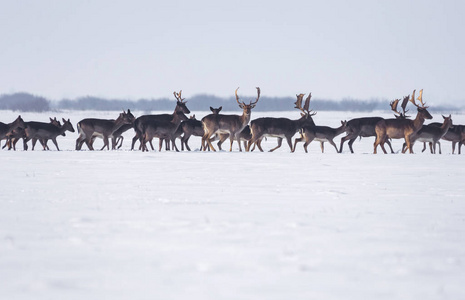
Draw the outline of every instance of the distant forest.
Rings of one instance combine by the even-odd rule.
[[[107,111],[128,109],[147,112],[154,111],[168,111],[173,109],[176,100],[164,98],[160,99],[145,99],[133,100],[107,99],[89,96],[78,98],[73,100],[65,99],[58,101],[51,101],[43,97],[36,96],[28,93],[16,93],[0,95],[0,110],[9,110],[27,112],[38,112],[68,110],[94,110]],[[344,99],[340,101],[328,100],[315,98],[311,100],[311,109],[318,111],[365,111],[370,112],[376,110],[390,110],[389,104],[390,100],[364,100]],[[223,106],[223,111],[235,111],[239,110],[235,97],[227,98],[221,98],[209,95],[196,95],[187,99],[190,111],[208,111],[210,106],[215,107]],[[295,97],[270,97],[262,96],[254,111],[288,111],[294,109]],[[430,106],[430,110],[436,112],[456,112],[463,111],[464,107],[449,106],[445,105],[435,106]],[[241,98],[246,102],[254,99],[255,96],[245,97]]]

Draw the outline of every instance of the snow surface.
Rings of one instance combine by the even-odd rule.
[[[300,144],[296,153],[290,153],[286,143],[274,153],[261,153],[219,152],[150,152],[128,151],[133,132],[128,131],[122,151],[73,151],[77,132],[58,138],[60,152],[50,143],[51,151],[0,151],[2,192],[0,198],[0,299],[465,299],[465,210],[463,174],[465,155],[451,155],[450,142],[442,142],[442,156],[421,152],[421,145],[415,145],[416,154],[372,154],[373,137],[354,142],[355,154],[349,154],[347,144],[343,154],[337,154],[328,143],[323,155],[317,142],[310,144],[307,155]],[[84,117],[116,118],[117,112],[67,112],[39,114],[21,114],[25,120],[47,121],[48,117],[71,118],[74,125]],[[338,126],[340,120],[363,116],[391,116],[378,113],[320,112],[314,117],[316,124]],[[252,113],[252,119],[263,116],[286,116],[297,119],[298,112],[284,113]],[[0,121],[11,122],[19,113],[2,111]],[[277,142],[271,138],[262,145],[270,150]],[[465,115],[452,116],[455,123],[465,123]],[[190,147],[198,150],[199,138],[191,138]],[[402,141],[395,140],[392,147],[399,151]],[[433,121],[443,120],[435,115]],[[198,118],[205,114],[195,112]]]

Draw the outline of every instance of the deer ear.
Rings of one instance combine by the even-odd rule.
[[[220,112],[222,110],[222,106],[221,105],[218,109]]]
[[[50,117],[51,118],[49,118],[52,123],[53,119]]]
[[[66,121],[63,117],[62,120],[63,122],[67,122]]]

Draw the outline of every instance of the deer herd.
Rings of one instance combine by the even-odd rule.
[[[101,150],[107,148],[116,149],[121,148],[123,141],[123,133],[132,128],[135,133],[130,147],[133,151],[138,141],[140,151],[149,151],[148,144],[153,151],[153,138],[159,138],[159,152],[165,142],[165,150],[173,149],[179,151],[176,145],[176,139],[181,139],[181,150],[191,150],[188,144],[190,136],[201,137],[201,151],[217,151],[211,142],[218,140],[217,147],[221,150],[221,144],[229,138],[230,142],[229,151],[232,151],[234,141],[238,143],[239,151],[242,151],[241,141],[243,142],[245,151],[253,151],[256,147],[263,152],[261,144],[264,138],[277,137],[277,146],[268,151],[272,152],[281,147],[284,138],[293,153],[299,142],[304,142],[303,147],[306,153],[309,144],[313,141],[319,141],[323,153],[325,141],[331,144],[338,153],[342,152],[344,143],[348,141],[350,152],[354,154],[353,143],[358,138],[375,136],[373,153],[377,153],[378,145],[386,154],[385,143],[389,146],[391,153],[395,153],[391,144],[391,139],[405,139],[401,152],[413,153],[413,143],[422,142],[424,152],[428,143],[431,153],[436,153],[436,144],[441,154],[440,140],[452,141],[452,154],[458,142],[458,154],[465,139],[465,125],[453,125],[451,116],[443,116],[444,122],[424,124],[425,120],[432,119],[422,98],[423,90],[419,91],[419,96],[415,100],[415,89],[411,95],[404,97],[401,105],[402,111],[398,110],[399,99],[392,101],[390,105],[395,117],[390,119],[378,117],[364,117],[341,122],[338,128],[316,125],[312,117],[317,113],[310,109],[311,92],[304,101],[305,94],[296,94],[295,108],[301,111],[300,118],[296,119],[265,117],[251,120],[251,112],[260,99],[260,88],[257,87],[257,98],[247,103],[239,99],[237,87],[235,94],[237,104],[243,110],[241,115],[234,115],[221,114],[222,107],[216,108],[210,107],[211,113],[198,120],[193,116],[187,117],[190,112],[182,95],[182,91],[173,93],[177,101],[173,114],[142,115],[136,119],[129,109],[120,113],[117,119],[106,119],[86,118],[77,123],[78,138],[76,140],[75,150],[81,150],[84,142],[89,150],[94,150],[93,144],[97,137],[103,139],[104,144]],[[64,136],[66,131],[75,132],[70,120],[62,119],[63,124],[55,118],[50,118],[50,123],[38,122],[26,122],[19,116],[13,122],[6,124],[0,122],[0,140],[6,140],[4,147],[16,150],[16,143],[22,139],[24,151],[28,149],[27,141],[32,140],[32,151],[39,140],[44,150],[49,150],[47,143],[51,139],[58,151],[57,136]],[[406,106],[410,101],[416,108],[416,116],[412,120],[407,114]],[[339,150],[333,139],[342,133],[347,134],[341,138]],[[292,138],[297,132],[301,135],[292,142]]]

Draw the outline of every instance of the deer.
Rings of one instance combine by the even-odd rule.
[[[103,139],[104,145],[100,150],[107,148],[109,151],[109,140],[112,136],[115,131],[125,124],[132,124],[135,119],[129,108],[126,114],[125,110],[120,114],[116,120],[112,119],[100,119],[90,118],[84,119],[78,122],[77,125],[79,136],[76,141],[76,150],[81,150],[83,143],[85,143],[90,150],[94,150],[93,145],[94,140],[98,137]]]
[[[299,129],[307,125],[316,126],[312,118],[316,113],[309,109],[311,94],[310,92],[305,101],[304,107],[302,109],[302,101],[305,94],[300,94],[296,95],[297,99],[294,106],[301,111],[301,117],[295,120],[291,120],[287,118],[276,118],[268,117],[255,119],[250,123],[252,137],[249,142],[247,149],[248,152],[251,146],[255,144],[262,153],[261,140],[265,137],[276,137],[278,140],[278,145],[270,150],[268,151],[272,152],[281,147],[283,139],[285,138],[292,153],[293,151],[292,138]]]
[[[441,138],[443,140],[452,142],[452,154],[454,154],[456,144],[459,143],[459,155],[460,153],[460,147],[465,141],[465,126],[461,125],[452,125],[447,131]],[[440,128],[445,123],[434,122],[427,125],[425,126]],[[426,142],[424,142],[422,151],[423,153],[426,149]],[[441,155],[441,145],[439,141],[438,140],[439,152]],[[433,143],[429,142],[430,148],[431,153],[433,153],[432,144]],[[422,129],[423,131],[423,126]]]
[[[421,104],[421,106],[415,103],[415,89],[409,101],[413,103],[417,108],[417,114],[415,119],[411,120],[406,118],[384,119],[377,123],[375,129],[377,136],[374,145],[374,154],[377,154],[377,146],[380,145],[384,153],[387,153],[385,149],[384,144],[388,138],[393,139],[398,139],[405,138],[406,148],[401,152],[405,153],[407,148],[412,155],[413,151],[411,139],[422,127],[425,119],[432,119],[431,115],[428,111],[422,99],[423,90],[420,90],[418,99]]]
[[[252,137],[250,127],[249,125],[246,125],[243,130],[239,133],[239,142],[243,142],[245,150],[247,147],[248,143]],[[210,140],[213,141],[219,138],[217,145],[219,149],[219,150],[223,150],[221,146],[225,140],[229,138],[229,134],[219,134]]]
[[[431,153],[434,154],[436,153],[436,143],[439,147],[439,154],[441,154],[441,145],[439,141],[449,130],[451,128],[453,128],[453,122],[451,116],[446,117],[442,115],[444,120],[442,124],[437,122],[426,125],[423,125],[421,129],[412,137],[412,146],[416,142],[423,142],[424,146],[422,152],[424,152],[426,148],[426,143],[429,143]],[[406,145],[404,142],[402,150],[404,151]]]
[[[34,150],[35,144],[38,139],[43,146],[43,150],[49,150],[47,142],[50,138],[59,152],[60,150],[56,138],[60,135],[64,136],[66,131],[75,132],[75,131],[69,119],[68,120],[62,119],[63,125],[60,124],[56,119],[51,119],[52,123],[34,122],[27,122],[24,130],[25,134],[24,143],[24,149],[27,150],[27,142],[32,139],[32,150]]]
[[[452,142],[452,154],[454,154],[456,145],[458,142],[458,154],[461,154],[461,147],[465,142],[465,126],[463,125],[454,125],[452,129],[451,127],[447,132],[442,138],[444,140]]]
[[[7,124],[0,122],[0,141],[4,139],[7,139],[7,135],[19,127],[21,128],[25,128],[25,123],[19,114],[19,116],[12,122]]]
[[[356,118],[352,119],[347,122],[346,131],[346,136],[341,138],[339,153],[342,153],[344,143],[348,140],[349,149],[351,153],[354,153],[353,144],[358,137],[369,137],[373,136],[376,137],[375,127],[377,123],[384,119],[380,117],[363,117],[361,118]],[[390,103],[391,108],[394,112],[396,118],[407,118],[405,109],[409,99],[409,96],[405,96],[403,100],[401,107],[403,108],[403,112],[397,111],[397,106],[400,100],[401,99],[396,99]],[[385,140],[393,154],[394,152],[390,140]]]
[[[324,142],[328,142],[336,148],[336,153],[339,153],[338,149],[336,145],[333,140],[337,136],[341,134],[346,131],[347,121],[341,121],[341,126],[336,128],[325,126],[317,126],[307,125],[301,128],[301,137],[295,139],[293,148],[292,152],[294,152],[296,148],[297,143],[304,141],[304,149],[306,153],[308,153],[307,148],[310,143],[314,140],[319,141],[322,153],[324,153]]]
[[[173,93],[177,101],[175,109],[173,113],[171,114],[146,115],[140,116],[135,120],[134,125],[135,135],[132,140],[131,150],[134,150],[134,145],[138,139],[142,143],[142,138],[144,123],[153,120],[169,122],[174,118],[175,114],[180,111],[185,114],[189,114],[190,110],[187,108],[185,98],[182,98],[182,90],[178,93],[173,91]],[[140,149],[142,149],[142,145],[141,143]],[[168,143],[167,146],[168,148]]]
[[[8,150],[14,149],[12,150],[16,151],[16,144],[20,139],[25,138],[25,132],[24,128],[20,127],[17,127],[9,132],[6,136],[6,142],[4,146],[1,148],[3,149],[8,146]]]
[[[148,151],[147,142],[149,142],[153,150],[152,139],[157,136],[160,140],[159,145],[159,151],[161,151],[162,145],[162,140],[171,141],[176,151],[179,152],[178,148],[176,146],[174,141],[176,137],[175,134],[178,128],[182,121],[186,121],[188,118],[182,111],[178,111],[169,122],[157,120],[149,120],[143,123],[142,138],[142,151]]]
[[[229,134],[230,144],[230,153],[232,150],[233,142],[236,138],[238,142],[240,152],[242,149],[239,136],[241,132],[249,122],[251,117],[251,111],[256,105],[260,97],[260,88],[257,86],[257,97],[255,101],[248,104],[239,101],[239,97],[237,93],[239,86],[235,92],[236,100],[239,106],[243,111],[242,115],[210,114],[202,118],[202,122],[204,130],[204,134],[202,138],[202,145],[203,151],[206,151],[207,144],[214,151],[216,151],[211,142],[211,137],[216,134]]]
[[[201,137],[204,135],[204,131],[203,126],[201,121],[196,119],[194,114],[194,116],[190,118],[190,119],[183,122],[182,122],[180,127],[182,136],[181,139],[181,150],[184,150],[184,145],[188,151],[191,151],[190,146],[189,148],[188,142],[190,138],[192,135]],[[218,107],[220,108],[216,108],[210,107],[212,114],[219,114],[222,109],[222,106]],[[202,144],[200,148],[202,149]]]
[[[113,133],[111,140],[112,144],[112,150],[120,149],[122,146],[124,138],[122,134],[128,130],[134,127],[134,125],[132,124],[125,124],[123,125]]]

